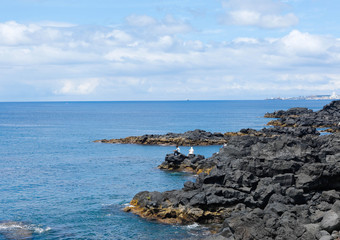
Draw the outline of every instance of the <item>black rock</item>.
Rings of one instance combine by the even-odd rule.
[[[183,189],[161,193],[157,192],[142,192],[136,195],[134,199],[138,207],[145,209],[155,219],[162,219],[162,221],[188,223],[195,221],[201,223],[221,223],[221,230],[212,238],[221,239],[319,239],[327,231],[330,235],[333,230],[340,230],[340,133],[320,136],[313,127],[315,123],[319,124],[332,123],[339,118],[340,101],[335,101],[315,113],[307,109],[295,108],[285,112],[276,112],[275,116],[280,116],[280,120],[306,127],[291,128],[287,127],[277,127],[260,130],[242,129],[239,135],[231,136],[226,145],[222,147],[218,153],[207,159],[199,155],[167,155],[164,162],[160,165],[160,169],[177,170],[184,170],[191,169],[196,173],[201,172],[195,182],[185,182]],[[197,134],[206,134],[197,130],[187,136],[194,139]]]
[[[336,131],[339,129],[340,119],[340,100],[336,100],[325,106],[321,110],[317,112],[312,112],[314,111],[304,108],[292,108],[286,111],[281,110],[273,113],[267,113],[264,117],[279,118],[277,121],[270,123],[281,126],[308,127],[306,126],[313,127],[330,127]]]

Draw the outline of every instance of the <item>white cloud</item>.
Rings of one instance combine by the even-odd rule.
[[[126,18],[128,24],[132,26],[139,27],[143,27],[157,24],[157,21],[153,18],[149,16],[145,15],[132,15]]]
[[[238,11],[232,11],[229,13],[230,21],[232,24],[241,25],[257,25],[261,19],[261,14],[257,12],[244,10],[240,10]]]
[[[289,14],[281,15],[265,15],[261,16],[261,19],[257,24],[262,27],[267,28],[285,28],[293,26],[297,24],[299,20],[298,19],[293,13],[287,13]]]
[[[230,41],[216,42],[208,44],[187,35],[181,39],[176,31],[165,34],[160,31],[144,37],[139,30],[166,28],[183,22],[170,18],[159,21],[150,21],[151,26],[135,27],[130,26],[108,27],[85,27],[81,26],[65,27],[36,26],[31,24],[5,23],[8,32],[13,31],[18,38],[0,41],[1,88],[0,97],[7,91],[5,86],[15,79],[16,83],[11,91],[30,85],[32,89],[38,89],[53,96],[81,98],[92,97],[97,100],[144,99],[212,98],[217,99],[255,97],[269,92],[275,95],[282,92],[307,91],[318,93],[322,91],[331,92],[339,88],[340,70],[336,67],[340,62],[340,39],[294,30],[284,36],[275,38],[261,39],[250,37],[240,37]]]
[[[18,45],[35,45],[44,42],[50,42],[59,40],[63,41],[68,40],[71,36],[72,32],[66,29],[76,26],[71,24],[61,23],[59,26],[58,23],[48,23],[26,24],[21,24],[14,21],[7,22],[0,23],[0,45],[9,45],[13,46]]]
[[[235,43],[243,43],[252,44],[256,44],[260,42],[256,39],[254,38],[246,38],[242,37],[244,38],[237,38],[232,41]]]
[[[307,73],[305,74],[284,74],[277,76],[277,81],[274,85],[277,90],[280,89],[287,92],[297,90],[302,90],[312,92],[318,92],[322,91],[329,94],[333,91],[340,91],[340,74],[335,74],[313,73]],[[292,83],[290,84],[282,85],[281,82]]]
[[[326,53],[328,48],[332,46],[334,43],[334,41],[326,37],[324,37],[312,35],[308,33],[303,33],[297,30],[293,30],[287,35],[283,37],[280,41],[280,42],[283,46],[284,51],[294,55],[309,55],[322,54]]]
[[[63,80],[62,83],[62,87],[54,91],[55,94],[60,95],[86,95],[91,93],[94,92],[97,87],[99,83],[99,79],[92,79],[76,80],[72,79],[74,80]]]
[[[35,24],[42,27],[46,27],[61,28],[65,28],[76,27],[77,25],[75,24],[64,22],[45,21],[41,21],[43,22],[39,22]]]
[[[232,9],[238,9],[253,10],[257,12],[259,12],[267,14],[272,13],[278,13],[280,12],[287,7],[287,5],[277,0],[229,0],[225,1],[222,1],[222,7],[234,10]]]
[[[132,37],[128,34],[125,32],[121,30],[115,30],[111,31],[108,35],[107,33],[107,38],[113,37],[116,40],[120,42],[130,42],[132,39]]]
[[[241,1],[237,0],[228,0],[230,1],[223,2],[223,6],[226,11],[225,17],[223,18],[223,22],[227,24],[246,26],[254,26],[271,29],[278,28],[285,28],[293,26],[297,24],[299,20],[297,16],[292,13],[282,13],[286,6],[282,3],[278,1],[272,0],[245,0]]]
[[[144,37],[148,36],[163,35],[169,35],[185,33],[192,31],[192,27],[187,23],[173,17],[169,15],[164,18],[160,20],[156,20],[156,19],[149,16],[141,15],[133,15],[126,18],[126,20],[129,26],[135,28],[139,34],[144,35]]]
[[[22,43],[28,43],[30,39],[29,39],[28,35],[35,32],[39,30],[39,27],[36,25],[27,25],[19,24],[13,21],[9,21],[11,22],[0,23],[0,43],[3,44],[10,45],[14,45]]]

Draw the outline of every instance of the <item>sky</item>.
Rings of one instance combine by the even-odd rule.
[[[263,99],[273,97],[287,97],[340,93],[340,7],[340,1],[336,0],[160,0],[127,0],[123,1],[109,0],[2,0],[0,10],[0,101],[115,101],[148,100],[234,100]]]

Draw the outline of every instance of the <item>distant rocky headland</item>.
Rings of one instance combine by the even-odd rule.
[[[227,141],[220,151],[209,158],[199,155],[168,154],[159,168],[168,171],[188,171],[199,175],[195,182],[187,181],[182,189],[163,192],[152,192],[144,191],[136,194],[125,211],[134,213],[144,218],[170,224],[190,224],[195,222],[209,225],[215,234],[205,239],[309,239],[340,239],[340,138],[339,125],[340,101],[333,101],[317,113],[307,109],[297,108],[266,114],[266,117],[273,117],[278,118],[276,126],[257,131],[250,129],[245,129],[233,135],[227,137],[219,135],[214,137]],[[321,135],[314,127],[326,127],[332,129],[331,134]]]
[[[184,133],[169,133],[162,135],[154,134],[139,136],[132,136],[124,138],[116,139],[109,139],[95,140],[94,142],[108,143],[119,144],[131,144],[154,145],[170,145],[193,146],[221,145],[222,145],[228,142],[231,136],[236,136],[251,135],[258,136],[278,131],[278,128],[274,129],[264,129],[261,131],[257,131],[253,129],[242,129],[238,132],[233,132],[219,133],[217,132],[213,133],[198,129],[192,131],[188,131]],[[288,129],[284,131],[289,131]]]
[[[228,134],[217,133],[205,132],[207,131],[197,129],[193,131],[188,131],[184,133],[168,133],[164,135],[157,135],[155,134],[139,136],[132,136],[124,138],[118,139],[114,139],[107,140],[105,139],[101,140],[97,140],[94,142],[111,143],[134,144],[153,145],[179,145],[184,146],[207,145],[220,145],[225,144],[228,138]],[[232,134],[238,134],[236,133],[229,133]]]
[[[265,114],[265,117],[270,118],[279,118],[276,120],[271,121],[267,124],[269,125],[285,127],[306,127],[306,126],[318,128],[327,128],[326,131],[331,132],[340,132],[340,101],[334,101],[329,104],[323,107],[320,111],[314,112],[312,110],[305,108],[292,108],[286,111],[277,111],[273,113],[269,113]]]
[[[192,131],[188,131],[184,133],[168,133],[163,135],[157,134],[148,134],[140,136],[133,136],[117,139],[105,139],[97,140],[94,142],[108,143],[131,144],[154,145],[176,145],[187,146],[222,145],[228,142],[231,137],[236,136],[242,136],[246,135],[253,136],[270,136],[285,133],[295,135],[305,134],[305,132],[316,134],[318,132],[309,128],[328,128],[322,131],[335,132],[340,131],[340,115],[339,108],[340,101],[333,101],[332,103],[326,106],[321,111],[315,112],[306,108],[293,108],[286,111],[281,110],[273,113],[268,113],[263,117],[270,118],[279,118],[269,122],[268,125],[277,126],[276,128],[265,128],[259,131],[252,129],[241,129],[239,132],[213,133],[198,129]],[[296,128],[282,128],[280,127],[295,127]],[[296,127],[303,127],[298,129]]]

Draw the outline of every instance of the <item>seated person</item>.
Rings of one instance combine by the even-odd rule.
[[[189,155],[193,155],[194,154],[194,150],[192,146],[189,150]]]
[[[179,155],[180,153],[180,149],[178,145],[176,145],[176,149],[174,151],[174,155]]]

